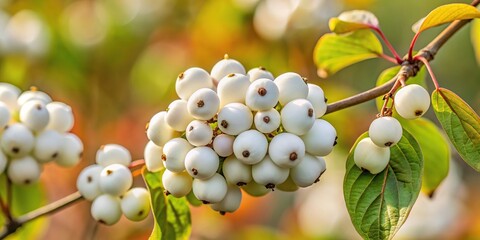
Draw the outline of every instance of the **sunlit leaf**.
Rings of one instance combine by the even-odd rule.
[[[458,20],[471,19],[480,17],[480,11],[476,8],[470,5],[462,3],[454,3],[440,6],[431,11],[426,17],[418,21],[412,28],[415,32],[419,33],[427,29],[440,25]]]
[[[436,189],[448,174],[449,170],[450,151],[448,142],[440,130],[434,123],[427,119],[421,118],[414,120],[404,120],[400,118],[399,119],[403,128],[413,135],[420,145],[424,159],[424,169],[422,177],[422,192],[429,196],[433,196]]]
[[[364,29],[374,27],[378,27],[378,20],[373,13],[367,11],[361,10],[351,10],[353,11],[342,12],[339,16],[335,18],[331,18],[329,22],[329,27],[331,31],[338,34],[345,33],[361,29]]]
[[[432,105],[438,119],[449,138],[460,155],[469,165],[477,171],[480,171],[480,118],[476,112],[465,102],[458,96],[449,90],[441,88],[434,91],[431,97],[432,99]]]
[[[367,133],[360,136],[351,150],[346,163],[346,172],[344,180],[344,195],[348,212],[357,231],[364,239],[391,239],[406,220],[417,198],[421,188],[421,176],[423,169],[423,159],[420,147],[413,136],[404,129],[402,138],[400,142],[390,148],[391,155],[389,164],[386,169],[377,174],[371,174],[367,171],[363,171],[354,164],[353,153],[356,146],[361,139],[367,137]]]
[[[153,173],[145,171],[143,175],[145,181],[151,196],[152,209],[155,221],[154,226],[150,239],[188,239],[191,231],[191,220],[189,207],[186,198],[176,198],[172,196],[165,196],[161,181],[162,172]]]
[[[318,75],[324,78],[344,68],[353,64],[364,60],[378,57],[378,55],[383,53],[382,45],[379,40],[371,31],[366,29],[353,32],[352,33],[339,35],[334,33],[325,34],[317,42],[314,52],[314,60],[318,70]]]
[[[399,71],[401,67],[402,66],[396,66],[385,69],[381,74],[380,74],[377,80],[376,85],[377,86],[383,85],[385,83],[391,80],[396,76]],[[417,84],[426,87],[425,76],[426,72],[424,67],[418,71],[416,75],[408,79],[409,80],[405,83],[408,85],[409,84]],[[383,100],[383,96],[376,98],[376,105],[378,110],[380,111],[382,107],[384,102]]]
[[[471,39],[473,47],[474,47],[476,59],[478,64],[480,65],[480,20],[476,19],[472,21],[471,26]]]

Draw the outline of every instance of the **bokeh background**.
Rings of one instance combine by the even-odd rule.
[[[323,88],[330,103],[373,87],[380,72],[392,64],[379,59],[366,61],[350,67],[327,79],[318,78],[312,58],[313,48],[319,37],[328,31],[328,19],[346,10],[365,9],[371,11],[379,18],[382,29],[400,54],[406,53],[410,41],[413,36],[410,26],[436,6],[451,2],[443,0],[409,0],[399,1],[377,0],[215,0],[204,1],[184,0],[46,0],[40,1],[18,0],[0,0],[0,81],[12,83],[26,91],[32,85],[50,94],[54,99],[70,104],[74,111],[76,122],[74,132],[80,136],[85,145],[85,157],[80,165],[71,169],[62,169],[48,164],[41,179],[49,201],[53,201],[75,191],[76,177],[81,169],[93,163],[96,150],[104,143],[117,143],[126,146],[136,159],[143,158],[143,149],[147,141],[144,131],[145,125],[154,114],[166,108],[176,97],[174,86],[177,75],[191,66],[203,67],[208,71],[225,53],[242,62],[247,69],[263,66],[276,75],[289,71],[297,72]],[[336,128],[339,135],[339,144],[327,158],[327,171],[318,184],[294,193],[283,193],[278,191],[261,198],[244,197],[241,207],[236,213],[222,216],[206,207],[192,208],[192,239],[358,239],[345,208],[342,191],[342,185],[346,155],[357,136],[367,130],[376,113],[374,101],[325,116]],[[450,174],[432,199],[420,196],[409,218],[395,239],[480,239],[480,175],[471,169],[453,151]],[[90,217],[90,203],[82,202],[42,220],[36,239],[144,239],[148,237],[153,225],[152,216],[140,223],[133,223],[123,218],[118,224],[110,227],[97,225]],[[440,51],[432,65],[441,85],[458,93],[479,113],[480,107],[480,73],[471,42],[470,25],[458,32]],[[442,27],[423,33],[416,46],[421,48],[440,31]],[[426,116],[434,121],[431,109]],[[142,179],[137,179],[136,185],[143,185]]]

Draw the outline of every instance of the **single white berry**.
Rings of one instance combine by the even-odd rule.
[[[227,54],[225,54],[224,59],[221,60],[214,65],[210,73],[214,81],[215,85],[223,78],[229,74],[234,73],[242,74],[245,75],[246,71],[244,67],[241,63],[236,60],[232,59],[229,58]]]
[[[52,102],[45,105],[49,113],[50,119],[46,129],[51,129],[62,133],[70,131],[74,125],[74,118],[72,110],[70,106],[64,103],[60,102]]]
[[[15,158],[19,158],[27,155],[33,149],[35,141],[34,135],[32,134],[31,130],[24,125],[20,123],[16,123],[8,126],[4,131],[0,143],[1,147],[4,153],[11,157]]]
[[[237,102],[238,103],[245,103],[246,94],[250,84],[248,77],[242,74],[235,73],[231,73],[226,76],[218,83],[217,90],[218,96],[220,100],[220,107],[222,107],[229,103]]]
[[[384,170],[388,164],[390,159],[390,148],[386,147],[379,147],[372,142],[370,138],[363,138],[356,146],[354,152],[354,162],[359,168],[364,169],[368,171],[372,174],[377,174]]]
[[[0,129],[4,129],[7,126],[11,119],[11,113],[9,108],[4,102],[0,102]]]
[[[168,125],[165,118],[167,113],[166,111],[161,111],[154,115],[151,119],[147,125],[146,130],[147,136],[149,140],[153,142],[157,145],[159,146],[163,146],[166,142],[175,137],[179,136],[179,133],[177,132]]]
[[[267,154],[263,160],[256,164],[252,166],[252,177],[255,182],[264,186],[269,189],[274,189],[276,184],[282,183],[288,178],[289,174],[289,168],[283,168],[275,164]]]
[[[252,179],[252,170],[251,165],[246,164],[241,161],[234,156],[233,155],[228,157],[227,157],[223,163],[222,170],[226,180],[228,184],[240,186],[243,186],[249,183]]]
[[[266,78],[267,79],[274,80],[274,77],[271,72],[270,72],[263,67],[256,67],[258,68],[254,68],[250,69],[247,73],[248,78],[249,77],[250,82],[253,82],[257,80],[258,79]]]
[[[164,162],[165,167],[170,171],[175,172],[181,172],[185,170],[185,160],[187,154],[193,147],[188,141],[182,138],[174,138],[166,143],[163,148],[163,154],[161,157]]]
[[[346,11],[341,13],[338,17],[338,19],[342,20],[342,21],[358,23],[371,25],[373,26],[377,26],[379,25],[378,20],[373,13],[363,10],[352,10],[350,11]]]
[[[193,67],[188,69],[182,73],[180,73],[176,80],[175,87],[176,92],[179,97],[184,100],[188,100],[193,93],[199,89],[204,88],[213,88],[213,82],[208,72],[201,68]]]
[[[396,144],[400,141],[403,132],[402,127],[398,120],[392,117],[385,116],[376,119],[370,124],[369,131],[369,136],[376,145],[380,147],[390,147]]]
[[[263,78],[255,81],[251,83],[246,92],[245,102],[248,107],[254,111],[263,111],[268,110],[276,106],[278,102],[279,96],[279,90],[276,84],[270,79]]]
[[[33,157],[29,156],[24,156],[24,157],[12,159],[9,163],[7,171],[7,176],[13,183],[21,185],[26,185],[34,183],[38,181],[40,177],[42,171],[42,167]]]
[[[277,130],[280,125],[281,121],[281,117],[279,112],[276,109],[272,108],[271,109],[264,111],[259,111],[255,114],[254,119],[254,123],[257,130],[263,133],[270,133],[276,130]]]
[[[221,135],[217,135],[213,141],[213,148],[216,153],[221,157],[227,157],[233,154],[233,143],[235,139],[235,137],[225,134],[219,134]]]
[[[4,151],[0,151],[0,175],[4,172],[6,168],[8,163],[8,159],[6,155],[2,152]]]
[[[191,191],[192,187],[193,180],[191,176],[186,172],[185,171],[177,173],[169,171],[170,170],[166,169],[162,176],[162,182],[165,189],[167,195],[171,195],[178,198],[181,197],[185,196]]]
[[[218,111],[220,104],[220,100],[216,92],[211,89],[205,88],[201,88],[193,93],[188,100],[187,105],[187,109],[190,114],[195,118],[199,120],[210,120],[215,116]]]
[[[276,189],[281,190],[279,191],[289,192],[293,192],[298,190],[299,188],[299,186],[295,184],[295,183],[292,179],[291,174],[292,176],[291,170],[289,176],[283,183],[276,185]]]
[[[325,113],[327,109],[327,102],[325,97],[324,92],[318,85],[308,83],[308,94],[306,99],[311,102],[312,105],[315,111],[315,118],[319,118],[323,116]]]
[[[326,168],[325,160],[323,158],[314,156],[309,154],[305,154],[305,155],[301,162],[296,166],[290,169],[290,175],[295,184],[301,187],[307,187],[319,181],[320,177],[324,172]]]
[[[263,134],[256,130],[248,130],[239,134],[236,138],[233,145],[234,155],[235,153],[236,158],[243,162],[243,163],[251,165],[255,164],[259,162],[264,158],[267,153],[268,147],[268,143],[267,138]]]
[[[265,195],[272,191],[271,190],[271,189],[266,188],[264,185],[259,184],[254,181],[250,181],[248,184],[241,187],[248,195],[255,197],[260,197]]]
[[[79,163],[79,162],[82,158],[83,152],[83,144],[79,137],[76,135],[72,133],[68,133],[63,136],[63,143],[62,147],[60,151],[60,156],[56,158],[55,159],[55,163],[63,167],[72,167]]]
[[[236,211],[240,206],[240,205],[242,198],[242,193],[239,187],[230,185],[227,189],[227,192],[225,196],[220,202],[212,204],[211,207],[214,210],[219,212],[223,215],[228,212],[231,213]]]
[[[76,185],[78,190],[83,197],[89,201],[93,201],[97,197],[102,194],[99,185],[99,180],[101,171],[103,170],[103,166],[95,164],[87,167],[82,170],[79,175],[77,179]]]
[[[226,195],[227,191],[227,184],[223,176],[217,173],[216,172],[213,176],[207,179],[199,179],[197,178],[193,180],[193,185],[192,187],[194,195],[201,201],[205,204],[216,203],[220,202]]]
[[[429,109],[430,103],[430,97],[428,92],[421,86],[417,84],[411,84],[401,88],[395,95],[394,98],[394,105],[395,109],[400,116],[406,119],[414,119],[420,117]]]
[[[250,109],[246,106],[240,103],[230,103],[223,107],[218,114],[218,126],[220,130],[224,133],[231,135],[237,135],[244,131],[249,130],[253,122],[253,115]]]
[[[208,144],[212,141],[213,135],[213,131],[209,124],[207,122],[198,120],[194,120],[187,126],[186,131],[186,137],[189,143],[195,146],[203,146]]]
[[[308,94],[308,87],[304,80],[301,76],[296,73],[291,72],[287,72],[278,76],[274,81],[277,86],[279,90],[279,100],[280,104],[285,105],[289,102],[295,99],[303,99],[307,98]]]
[[[146,145],[144,150],[144,154],[145,164],[148,171],[153,172],[157,172],[164,168],[164,164],[162,158],[163,151],[163,147],[158,146],[150,140]]]
[[[97,150],[96,155],[96,163],[105,167],[110,165],[113,164],[120,164],[128,167],[131,163],[132,159],[131,155],[128,149],[127,150],[124,146],[117,144],[105,144],[107,145],[103,145]]]
[[[309,131],[312,127],[315,121],[315,111],[312,105],[308,100],[304,99],[296,99],[289,102],[282,108],[281,113],[281,121],[284,128],[287,132],[293,133],[297,135],[303,135]]]
[[[116,223],[120,220],[122,213],[119,197],[105,194],[99,196],[93,200],[91,207],[91,214],[94,219],[99,222],[106,225],[112,225]]]
[[[336,144],[337,134],[335,128],[328,122],[322,119],[316,119],[312,128],[304,135],[300,137],[304,141],[306,150],[310,154],[316,156],[325,156],[329,154],[333,149]]]
[[[187,101],[183,100],[176,100],[172,102],[171,102],[168,108],[165,118],[166,123],[173,129],[177,131],[181,132],[185,130],[187,126],[193,119],[192,115],[190,115],[187,109]]]
[[[301,138],[293,134],[289,133],[282,133],[275,136],[271,141],[269,146],[268,153],[273,162],[279,166],[285,168],[290,168],[296,166],[301,161],[305,154],[305,147],[304,143]]]
[[[146,188],[133,188],[126,192],[123,196],[121,200],[121,209],[126,218],[133,221],[141,221],[147,217],[150,211],[150,195]]]
[[[0,82],[0,102],[2,102],[6,105],[11,112],[16,111],[18,107],[17,103],[17,99],[20,94],[21,91],[15,86],[11,84],[2,82],[1,84]]]
[[[50,96],[44,92],[40,91],[38,91],[35,87],[31,87],[31,89],[22,93],[18,96],[17,103],[20,108],[27,102],[33,100],[37,100],[41,101],[45,105],[51,102],[52,102],[52,100]]]
[[[35,143],[33,151],[33,155],[38,161],[42,163],[46,163],[54,160],[59,157],[64,141],[63,143],[64,138],[63,135],[53,130],[44,130],[35,137]]]
[[[206,179],[211,177],[215,174],[218,169],[219,165],[219,157],[211,148],[207,147],[197,147],[190,150],[187,154],[185,158],[185,168],[190,175],[195,178],[202,179]]]
[[[99,181],[99,186],[102,192],[115,196],[121,196],[132,186],[133,180],[130,170],[126,166],[119,164],[113,164],[106,167],[101,171]]]
[[[47,125],[49,121],[49,113],[45,105],[42,101],[38,100],[31,100],[22,105],[20,109],[19,116],[21,122],[33,131],[38,132],[44,129]]]

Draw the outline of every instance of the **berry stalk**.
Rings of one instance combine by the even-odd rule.
[[[428,71],[432,81],[433,81],[434,84],[436,89],[438,90],[440,87],[432,69],[430,64],[428,60],[421,56],[418,56],[413,59],[420,60],[424,64]]]
[[[377,27],[372,27],[370,28],[377,32],[393,55],[394,55],[395,58],[394,63],[400,64],[402,63],[402,59],[401,58],[398,54],[393,46],[390,42],[386,37],[381,29]],[[390,61],[394,59],[389,60]]]

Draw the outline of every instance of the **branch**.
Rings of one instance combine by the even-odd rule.
[[[471,19],[468,20],[454,21],[425,47],[421,49],[412,62],[405,61],[402,63],[402,67],[398,74],[392,79],[384,84],[350,97],[335,102],[328,105],[327,108],[326,114],[334,112],[356,105],[363,103],[381,96],[387,93],[393,86],[396,81],[400,76],[404,77],[405,81],[414,76],[424,64],[418,59],[423,58],[431,62],[438,51],[458,30],[471,21]],[[480,4],[480,0],[474,0],[471,4],[472,6],[476,6]]]

